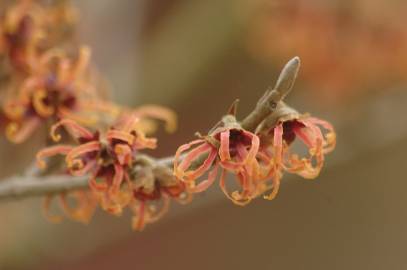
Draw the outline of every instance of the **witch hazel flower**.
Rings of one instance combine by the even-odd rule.
[[[14,5],[7,9],[0,17],[0,58],[5,58],[15,71],[24,76],[28,75],[35,71],[39,56],[43,52],[64,42],[67,38],[76,19],[76,11],[68,2],[58,3],[53,3],[46,6],[39,4],[32,0],[20,0]]]
[[[219,170],[221,171],[220,176],[219,185],[226,196],[236,204],[241,205],[245,205],[252,199],[258,196],[263,184],[260,180],[264,174],[257,158],[260,140],[258,136],[251,132],[243,130],[233,115],[227,115],[222,120],[219,125],[210,131],[208,135],[179,147],[175,155],[174,164],[174,175],[179,179],[185,182],[191,192],[201,192],[207,189],[215,182]],[[228,172],[234,174],[237,184],[240,188],[240,190],[229,191],[226,185],[226,177]],[[208,175],[207,179],[200,181],[199,180],[206,172]]]
[[[62,52],[56,49],[49,51],[42,55],[39,61],[35,72],[25,79],[17,93],[11,92],[5,103],[3,108],[5,113],[12,121],[7,127],[6,134],[9,140],[15,143],[22,143],[37,129],[44,123],[48,121],[54,122],[59,119],[66,118],[72,119],[83,124],[91,124],[96,122],[96,112],[100,112],[109,108],[112,114],[116,113],[114,107],[103,101],[98,98],[98,94],[91,84],[86,81],[86,73],[90,56],[90,49],[85,46],[79,50],[79,54],[77,60],[73,61]],[[90,110],[92,114],[87,114]]]
[[[10,63],[16,70],[24,72],[30,72],[32,63],[35,61],[37,54],[37,49],[39,41],[44,37],[44,32],[41,27],[45,18],[43,11],[41,8],[30,0],[24,0],[9,8],[4,14],[0,20],[0,56],[2,55],[7,57]]]
[[[131,186],[129,179],[128,170],[132,165],[139,150],[148,148],[153,150],[156,146],[156,140],[152,138],[146,138],[144,134],[136,129],[138,118],[132,115],[126,115],[121,117],[120,121],[103,134],[97,132],[93,132],[69,119],[64,119],[60,121],[51,128],[51,137],[56,141],[61,140],[61,135],[56,133],[58,128],[63,126],[65,129],[78,144],[77,146],[67,145],[62,144],[48,147],[40,151],[37,155],[38,166],[45,167],[44,159],[59,154],[65,156],[65,161],[68,173],[74,176],[80,176],[89,175],[89,184],[92,190],[99,194],[100,203],[103,208],[111,213],[120,214],[122,207],[128,203],[129,196],[122,192],[122,183],[125,181]]]
[[[145,117],[152,121],[154,116],[159,116],[167,125],[176,125],[176,121],[171,110],[154,105],[147,110],[142,110],[136,109],[135,111],[122,113],[110,127],[104,132],[92,131],[82,126],[73,120],[69,119],[63,119],[51,127],[50,135],[53,140],[57,142],[61,140],[61,134],[58,133],[58,129],[62,127],[73,138],[77,145],[61,144],[48,147],[40,151],[37,155],[37,161],[39,166],[44,168],[46,166],[44,159],[54,156],[59,154],[65,156],[65,162],[68,173],[74,176],[80,176],[89,175],[89,184],[92,190],[97,194],[99,202],[103,209],[115,214],[120,214],[122,209],[130,200],[131,187],[132,183],[129,179],[129,173],[134,165],[139,151],[143,149],[155,149],[157,142],[155,138],[148,138],[145,133],[141,124],[141,116]],[[124,190],[122,183],[127,182],[127,190]],[[159,109],[157,113],[153,112],[152,108]]]
[[[259,153],[270,159],[270,175],[274,176],[269,178],[274,181],[274,189],[272,193],[264,198],[273,199],[277,193],[283,171],[295,174],[307,179],[313,179],[318,176],[324,164],[325,159],[325,155],[333,151],[336,145],[336,134],[332,125],[328,122],[311,116],[307,114],[301,114],[282,102],[278,106],[276,112],[271,116],[258,128],[262,146]],[[292,145],[297,138],[304,144],[307,149],[307,155],[302,157],[298,154],[293,152]]]
[[[157,167],[153,168],[149,165],[139,170],[134,170],[130,177],[133,183],[132,188],[132,198],[129,204],[129,207],[133,213],[132,224],[133,229],[140,231],[148,224],[157,221],[165,215],[169,209],[171,200],[174,200],[182,204],[189,203],[192,199],[191,195],[187,190],[185,183],[174,177],[171,170],[167,167]]]

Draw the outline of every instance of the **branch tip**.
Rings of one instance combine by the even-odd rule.
[[[297,56],[288,61],[287,63],[282,70],[274,88],[275,91],[279,92],[280,96],[281,94],[282,99],[290,92],[294,84],[298,74],[301,63],[300,58]]]

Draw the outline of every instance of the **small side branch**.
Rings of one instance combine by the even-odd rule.
[[[31,175],[27,175],[25,176],[14,176],[3,180],[0,184],[0,201],[4,201],[24,198],[56,194],[88,188],[88,177],[75,177],[68,175],[56,175],[40,177]],[[171,166],[173,162],[173,157],[171,157],[160,159],[155,159],[143,155],[142,158],[147,158],[156,164],[156,166]]]
[[[86,188],[88,184],[87,178],[83,177],[74,177],[66,175],[67,176],[49,176],[45,177],[23,176],[21,177],[17,176],[9,178],[3,181],[0,185],[0,201],[4,201],[29,197],[43,196],[47,194],[54,194]]]

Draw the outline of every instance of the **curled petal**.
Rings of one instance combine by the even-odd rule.
[[[131,134],[127,132],[119,130],[111,129],[106,134],[106,138],[111,141],[112,140],[114,139],[122,141],[127,143],[130,145],[132,145],[134,141],[134,136]]]
[[[152,223],[157,221],[160,219],[168,212],[170,204],[170,199],[168,195],[164,194],[163,193],[162,198],[163,198],[161,207],[157,209],[157,207],[149,207],[146,209],[148,214],[146,220],[145,218],[145,223]]]
[[[209,153],[208,157],[204,160],[204,161],[197,169],[189,171],[185,173],[186,181],[192,181],[198,178],[204,174],[205,172],[209,170],[209,169],[213,164],[217,156],[217,152],[216,149],[212,149]]]
[[[96,203],[94,199],[90,195],[83,191],[78,191],[72,194],[71,194],[76,201],[76,207],[71,207],[67,200],[67,195],[63,193],[59,198],[61,207],[65,214],[72,219],[83,223],[88,224],[93,215],[94,211],[96,207]]]
[[[323,143],[319,142],[316,147],[310,150],[310,157],[306,158],[299,159],[298,155],[291,155],[288,161],[290,166],[285,169],[291,173],[295,173],[307,179],[312,179],[316,178],[319,174],[323,166],[324,162],[324,157],[322,148],[322,144]],[[313,160],[314,156],[316,163],[314,167]]]
[[[189,204],[192,201],[193,197],[192,193],[184,191],[184,192],[179,195],[179,196],[174,198],[177,202],[183,205]]]
[[[175,131],[177,127],[177,118],[175,113],[171,110],[160,106],[154,105],[144,105],[144,106],[137,108],[136,112],[134,113],[141,118],[147,117],[164,121],[165,123],[165,127],[167,132],[171,133]]]
[[[230,146],[229,136],[230,138],[230,130],[227,130],[220,133],[220,141],[219,156],[221,161],[231,160],[229,145]]]
[[[88,67],[91,56],[91,49],[87,46],[83,46],[80,48],[79,55],[79,56],[75,66],[74,67],[72,71],[71,77],[74,78],[75,78],[83,74],[87,67]]]
[[[326,145],[324,145],[324,150],[323,148],[324,154],[326,154],[331,152],[335,149],[336,145],[336,134],[335,132],[331,132],[325,135],[326,139]]]
[[[62,119],[62,120],[52,126],[51,129],[50,134],[52,139],[57,142],[61,139],[61,135],[56,133],[57,129],[62,126],[66,128],[67,131],[73,138],[78,139],[80,138],[91,139],[93,138],[94,134],[87,129],[81,126],[74,121],[70,119]]]
[[[324,146],[324,153],[328,153],[333,151],[335,149],[336,143],[336,134],[334,129],[332,125],[328,122],[317,118],[311,117],[307,120],[314,124],[319,125],[326,129],[328,132],[325,136],[326,140],[326,144]]]
[[[162,197],[163,199],[162,204],[158,209],[156,205],[148,204],[147,201],[136,201],[132,208],[134,215],[132,219],[132,225],[133,229],[139,231],[143,230],[146,224],[152,223],[157,221],[163,217],[168,211],[170,204],[170,198],[164,193]]]
[[[272,191],[270,194],[262,196],[264,197],[262,198],[269,200],[273,200],[276,196],[278,193],[280,187],[281,175],[282,174],[281,171],[278,171],[272,178],[272,186],[268,187],[267,190],[272,189]]]
[[[249,165],[256,160],[256,156],[259,150],[260,140],[258,136],[248,131],[242,130],[243,135],[251,140],[250,149],[246,152],[246,146],[242,143],[238,142],[234,147],[238,152],[238,156],[237,161],[232,159],[230,155],[230,151],[229,147],[230,143],[229,132],[222,132],[220,137],[221,141],[221,145],[219,151],[219,155],[221,159],[221,165],[226,169],[233,172],[239,172],[245,165]],[[238,149],[242,150],[244,147],[244,153],[240,150],[240,154]]]
[[[256,192],[257,190],[253,188],[251,179],[250,178],[245,171],[243,171],[235,176],[243,190],[239,191],[233,191],[230,196],[234,199],[234,203],[244,206],[250,202],[252,198],[254,198],[257,194]]]
[[[105,183],[98,183],[96,179],[97,177],[95,172],[89,179],[89,182],[88,182],[91,189],[96,192],[104,192],[108,189],[108,185]]]
[[[94,126],[98,121],[98,117],[94,115],[87,115],[76,113],[77,110],[78,112],[82,110],[82,108],[76,108],[75,111],[71,109],[67,108],[63,106],[59,106],[57,116],[61,119],[69,119],[78,123],[79,124],[89,126]]]
[[[247,131],[243,131],[243,132],[246,136],[251,137],[251,147],[243,163],[251,163],[255,158],[258,152],[260,143],[260,140],[258,136],[252,133]]]
[[[212,165],[216,158],[218,150],[204,140],[197,140],[179,147],[174,159],[174,175],[181,180],[186,181],[192,181],[203,175]],[[204,143],[197,147],[188,153],[179,165],[180,154],[187,150],[192,146],[199,143]],[[200,164],[198,168],[188,170],[191,166],[192,162],[197,161],[202,156],[207,155],[204,161]]]
[[[174,173],[174,175],[181,177],[183,175],[183,171],[186,169],[181,170],[179,169],[180,165],[180,161],[182,158],[183,153],[189,149],[193,146],[197,144],[205,142],[204,140],[200,139],[191,142],[187,144],[181,145],[177,150],[174,157],[174,163],[173,161],[174,169],[173,167]]]
[[[321,130],[317,125],[322,125],[332,133],[329,133],[334,135],[333,131],[333,127],[328,123],[324,121],[318,119],[312,118],[308,118],[300,121],[306,126],[303,128],[295,128],[294,131],[297,136],[309,147],[309,157],[300,159],[296,154],[289,155],[287,162],[286,170],[292,173],[295,173],[307,179],[312,179],[316,178],[319,174],[324,164],[324,155],[326,152],[326,150],[331,151],[335,145],[335,138],[326,138],[332,141],[327,142],[324,137]],[[328,148],[324,148],[325,145]],[[315,166],[314,164],[315,159]]]
[[[112,186],[110,187],[110,191],[112,195],[114,195],[118,193],[120,189],[122,181],[123,181],[124,177],[124,170],[122,166],[118,164],[114,164],[114,166],[115,174],[114,174]]]
[[[40,89],[33,94],[33,105],[38,115],[45,118],[49,117],[53,115],[55,111],[54,108],[44,103],[46,96],[47,98],[47,93],[44,89]]]
[[[54,215],[50,214],[50,207],[52,202],[53,196],[51,195],[44,197],[42,209],[43,214],[47,220],[53,223],[60,223],[63,219],[63,217],[59,215]]]
[[[217,164],[216,164],[213,169],[209,172],[208,179],[204,180],[197,185],[189,189],[190,192],[197,193],[202,192],[209,188],[214,182],[216,179],[217,174],[219,165]]]
[[[137,133],[136,139],[134,143],[134,147],[137,149],[155,149],[157,146],[157,139],[153,138],[146,138],[145,135],[139,132],[140,133]]]
[[[82,156],[86,154],[98,151],[100,151],[101,146],[99,142],[97,141],[92,141],[78,146],[73,149],[68,153],[66,157],[66,161],[67,165],[71,172],[75,173],[74,172],[83,168],[84,167],[84,163],[82,159],[77,157]]]
[[[61,58],[58,64],[57,74],[57,78],[58,82],[60,85],[64,85],[68,83],[70,79],[71,79],[69,75],[71,67],[71,60],[66,58]]]
[[[304,143],[308,148],[310,148],[314,147],[315,143],[315,139],[314,138],[315,136],[311,130],[311,129],[300,127],[295,127],[294,130],[295,135],[299,137]]]
[[[18,144],[23,142],[33,133],[35,129],[39,127],[41,123],[40,119],[36,117],[33,117],[25,121],[20,124],[13,122],[9,123],[6,128],[6,135],[9,140],[14,143]]]
[[[284,124],[280,123],[274,129],[273,145],[274,155],[274,165],[276,170],[280,170],[282,166],[283,158],[283,125]]]
[[[133,113],[128,113],[130,114],[125,114],[119,118],[118,122],[117,123],[117,129],[121,130],[125,132],[130,133],[133,131],[137,131],[137,124],[139,123],[140,119]]]
[[[137,202],[137,205],[133,207],[134,216],[132,218],[132,227],[134,230],[141,231],[144,229],[145,223],[145,201],[139,201],[141,202]]]
[[[14,101],[9,101],[4,104],[3,109],[4,112],[9,118],[14,120],[19,119],[23,117],[25,112],[26,112],[27,104],[23,102],[19,101],[16,101],[12,100]]]
[[[94,160],[88,161],[84,165],[82,161],[74,161],[77,162],[73,164],[72,168],[70,168],[70,174],[74,176],[82,176],[86,174],[91,171],[97,167],[97,161]]]
[[[35,77],[30,77],[25,80],[19,90],[18,99],[24,102],[29,102],[34,93],[38,89],[44,89],[44,82],[43,78]]]
[[[39,168],[45,169],[46,168],[46,164],[44,160],[46,158],[54,156],[58,154],[63,155],[65,155],[69,153],[73,148],[72,146],[66,145],[56,145],[54,146],[48,147],[39,151],[36,155],[37,164]]]
[[[259,164],[261,172],[260,173],[260,178],[263,179],[268,178],[273,176],[274,172],[273,168],[274,166],[273,156],[270,156],[267,154],[259,151],[257,155],[257,159],[259,160]]]
[[[235,198],[238,197],[237,194],[238,193],[232,192],[232,195],[231,195],[226,186],[225,180],[226,181],[227,174],[225,169],[222,169],[221,175],[220,178],[219,185],[222,191],[228,199],[229,199],[234,203],[237,205],[242,206],[243,206],[247,205],[250,201],[252,199],[248,198],[244,198],[246,199],[240,198]]]
[[[220,163],[222,167],[230,172],[238,173],[242,168],[243,164],[242,162],[236,162],[226,161],[222,161],[224,162],[220,162]]]
[[[202,155],[205,154],[213,148],[212,146],[206,143],[203,144],[190,151],[185,157],[181,163],[178,168],[183,171],[185,171],[191,166],[192,162]]]
[[[102,208],[104,210],[113,215],[120,216],[123,212],[123,210],[124,206],[128,204],[130,200],[129,199],[128,193],[121,192],[117,192],[116,194],[107,193],[103,193],[99,194],[99,201]]]

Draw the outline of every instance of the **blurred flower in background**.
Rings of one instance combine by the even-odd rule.
[[[249,20],[247,45],[252,55],[261,62],[279,62],[293,55],[300,55],[304,63],[301,76],[306,86],[321,98],[329,102],[343,102],[346,98],[360,95],[368,91],[376,91],[398,86],[406,81],[407,59],[407,19],[405,15],[407,8],[407,2],[394,0],[390,1],[369,1],[363,0],[349,1],[287,0],[285,1],[254,1],[252,13]]]

